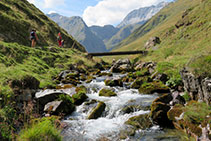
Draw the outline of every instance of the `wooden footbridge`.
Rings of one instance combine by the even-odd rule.
[[[94,53],[88,53],[88,56],[91,58],[95,56],[106,56],[121,55],[128,55],[139,54],[146,55],[147,53],[147,51],[122,51],[118,52],[108,52]]]

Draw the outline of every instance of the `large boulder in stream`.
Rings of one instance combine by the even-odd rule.
[[[71,101],[63,100],[56,100],[58,101],[53,101],[46,104],[44,108],[44,112],[47,112],[45,113],[56,115],[63,114],[64,116],[72,113],[75,109],[75,107]]]
[[[109,78],[104,81],[106,85],[106,86],[115,87],[113,86],[118,86],[123,87],[123,83],[121,79],[122,78],[117,78],[111,79]]]
[[[75,105],[80,105],[89,97],[85,94],[87,93],[87,88],[86,87],[82,85],[82,86],[76,88],[76,94],[74,94],[72,95],[73,101]]]
[[[136,129],[143,129],[141,130],[147,129],[151,127],[152,127],[153,124],[151,120],[150,119],[149,115],[148,114],[145,114],[141,115],[132,117],[125,122],[127,124],[132,126]]]
[[[167,114],[167,113],[170,109],[171,108],[169,104],[170,100],[171,102],[173,98],[171,94],[164,94],[163,96],[159,97],[153,101],[152,105],[151,106],[151,111],[150,116],[154,123],[160,125],[162,127],[173,127],[172,121],[169,120]]]
[[[118,73],[124,71],[128,72],[132,70],[133,70],[132,64],[131,63],[129,59],[120,59],[114,63],[110,70],[111,72],[115,72]]]
[[[110,88],[104,88],[100,90],[99,95],[99,96],[103,96],[108,97],[117,96],[117,95],[114,91],[114,89]]]
[[[97,106],[94,108],[92,110],[88,116],[87,118],[90,119],[96,119],[100,117],[105,110],[106,106],[107,105],[103,102],[99,102]]]
[[[170,92],[170,91],[169,87],[165,85],[160,81],[152,81],[154,82],[147,83],[143,83],[139,89],[139,93],[144,94],[152,94],[156,92],[157,93],[166,93]]]
[[[65,94],[62,90],[54,90],[46,89],[48,90],[41,91],[36,93],[35,96],[36,99],[41,106],[43,106],[48,103],[53,101],[59,98],[60,95]]]

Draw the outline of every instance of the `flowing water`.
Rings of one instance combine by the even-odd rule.
[[[91,101],[95,100],[104,102],[106,104],[106,108],[103,114],[100,118],[96,119],[88,120],[87,117],[90,112],[95,105],[96,107],[96,103],[90,104],[86,104],[86,102],[79,106],[78,105],[75,112],[74,112],[63,121],[67,126],[62,132],[63,136],[64,136],[63,140],[68,141],[86,141],[105,140],[109,140],[114,141],[119,139],[121,131],[125,131],[130,129],[130,126],[124,124],[129,118],[135,116],[148,113],[151,111],[138,108],[133,110],[133,112],[128,114],[121,111],[123,108],[130,105],[138,105],[142,107],[149,107],[154,99],[158,97],[157,95],[149,95],[139,94],[137,89],[129,89],[125,86],[126,87],[114,87],[117,96],[113,97],[104,97],[97,95],[101,89],[106,87],[104,81],[107,77],[98,77],[88,84],[84,83],[84,84],[88,89],[88,101],[92,102]],[[143,140],[150,141],[159,140],[161,139],[156,139],[159,135],[164,133],[158,126],[154,126],[151,128],[146,130],[142,130],[136,131],[135,136],[128,136],[125,140]],[[113,77],[122,77],[123,75],[114,74]],[[177,139],[171,138],[171,140],[179,140]]]

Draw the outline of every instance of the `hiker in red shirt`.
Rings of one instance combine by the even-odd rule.
[[[61,33],[59,31],[57,38],[57,40],[60,48],[62,45],[62,40]]]

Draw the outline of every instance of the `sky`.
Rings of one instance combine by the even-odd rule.
[[[100,26],[109,25],[107,24],[115,25],[119,24],[125,17],[128,13],[135,9],[148,6],[155,5],[163,1],[170,2],[174,0],[28,0],[29,2],[33,4],[43,12],[46,14],[53,13],[57,13],[64,16],[70,17],[75,16],[81,16],[88,26],[96,25]]]

